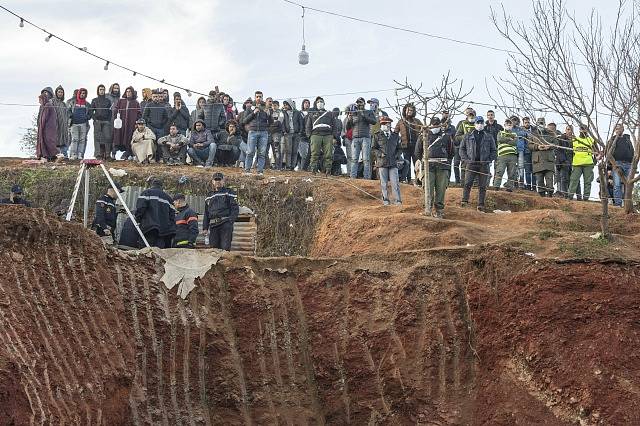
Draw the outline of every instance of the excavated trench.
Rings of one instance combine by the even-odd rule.
[[[99,239],[76,224],[65,224],[42,210],[0,207],[0,425],[43,424],[170,425],[255,424],[637,424],[640,420],[637,405],[640,400],[639,265],[631,262],[560,262],[537,260],[521,253],[490,246],[351,256],[339,259],[277,258],[249,258],[227,255],[203,277],[184,301],[158,281],[164,270],[161,260],[150,253],[131,254],[104,248]]]

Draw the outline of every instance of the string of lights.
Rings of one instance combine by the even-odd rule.
[[[104,70],[107,71],[110,66],[122,69],[126,71],[131,72],[133,76],[140,76],[173,88],[185,91],[188,96],[195,94],[206,96],[206,94],[167,81],[163,78],[158,78],[136,70],[128,66],[123,65],[119,63],[95,53],[89,51],[87,47],[82,47],[69,41],[61,36],[50,31],[34,23],[28,19],[7,8],[0,4],[0,9],[9,14],[14,16],[19,19],[19,27],[23,29],[26,23],[48,35],[45,38],[45,42],[49,42],[53,39],[58,40],[67,45],[81,52],[104,62]]]

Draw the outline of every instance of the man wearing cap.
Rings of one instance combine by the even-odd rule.
[[[461,158],[460,149],[460,145],[467,134],[472,133],[475,128],[476,111],[469,107],[465,110],[466,118],[467,119],[459,121],[456,127],[456,134],[454,140],[454,145],[455,149],[454,154],[454,176],[456,184],[460,184],[464,185],[465,179],[466,166]]]
[[[371,159],[371,127],[377,123],[377,120],[373,110],[365,110],[365,99],[361,97],[356,100],[356,111],[348,116],[346,123],[347,130],[352,130],[352,154],[356,165],[359,160],[361,153],[364,161],[364,179],[371,179],[372,174]],[[358,167],[351,167],[351,178],[354,179],[357,177]]]
[[[380,180],[383,199],[383,205],[389,205],[390,203],[387,185],[391,182],[391,186],[394,194],[394,205],[402,205],[399,181],[398,168],[398,163],[403,161],[401,155],[399,134],[395,132],[391,132],[390,125],[392,121],[388,116],[380,116],[380,131],[374,134],[373,139],[373,151],[376,157],[376,163]]]
[[[176,221],[176,232],[173,243],[173,247],[180,248],[195,248],[197,237],[199,233],[198,222],[198,216],[196,212],[188,206],[184,194],[176,194],[173,199],[174,206],[177,210],[175,219]]]
[[[162,189],[163,183],[159,178],[149,178],[150,187],[142,192],[137,199],[135,215],[141,229],[150,246],[161,248],[170,248],[176,231],[175,214],[175,209],[173,205],[173,199]]]
[[[471,189],[476,179],[478,180],[479,196],[477,210],[481,212],[485,212],[485,199],[487,187],[487,180],[490,174],[490,163],[496,159],[496,145],[492,135],[484,130],[484,118],[478,115],[475,119],[475,126],[474,130],[466,134],[461,142],[459,151],[461,160],[466,167],[465,179],[461,207],[466,207],[468,203]]]
[[[209,236],[209,245],[214,248],[230,251],[233,234],[234,224],[239,214],[239,207],[236,193],[232,190],[225,187],[224,175],[217,171],[213,176],[213,190],[205,200],[205,210],[203,222],[203,228],[204,234]]]
[[[133,133],[131,143],[132,151],[137,161],[141,164],[155,163],[156,141],[156,136],[152,130],[145,126],[145,119],[138,119],[136,122],[136,128]]]
[[[320,156],[322,152],[324,158],[323,164],[325,174],[329,175],[331,172],[331,168],[333,160],[333,146],[339,138],[335,124],[334,116],[332,112],[325,109],[325,103],[323,98],[319,96],[315,100],[313,108],[309,112],[306,118],[305,126],[307,135],[310,135],[311,145],[311,154],[310,167],[313,174],[318,172]]]
[[[112,236],[116,228],[117,215],[118,213],[116,206],[117,195],[115,190],[109,185],[105,194],[100,197],[96,202],[95,209],[95,216],[91,226],[100,237],[108,236]],[[115,183],[117,189],[120,193],[124,192],[120,184]]]
[[[22,197],[23,193],[21,186],[17,185],[12,185],[9,198],[7,198],[0,200],[0,204],[23,205],[27,207],[31,207],[31,204],[27,200]]]

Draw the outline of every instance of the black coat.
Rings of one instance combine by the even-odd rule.
[[[110,100],[105,95],[96,97],[92,100],[90,105],[91,115],[94,121],[111,121],[112,111],[112,104]]]
[[[167,131],[171,125],[175,124],[178,130],[185,132],[189,127],[190,119],[190,115],[188,110],[186,106],[182,105],[180,110],[176,110],[174,107],[169,110],[167,125]]]
[[[264,110],[260,110],[256,108],[252,111],[246,110],[242,120],[242,124],[247,126],[247,131],[268,131],[269,128],[272,122],[271,116]]]
[[[374,134],[372,149],[376,156],[376,166],[379,168],[389,168],[398,167],[398,162],[402,160],[400,146],[400,137],[398,133],[390,132],[388,138],[382,131]]]
[[[304,134],[305,130],[305,123],[304,118],[301,113],[302,112],[295,110],[290,111],[285,111],[285,121],[290,128],[289,124],[289,116],[293,113],[293,131],[292,133],[297,134]],[[288,133],[291,133],[291,128],[287,130]]]
[[[186,248],[187,247],[195,247],[197,237],[199,233],[198,224],[198,214],[187,205],[178,210],[175,218],[176,220],[176,233],[174,239],[174,247]]]
[[[461,160],[471,163],[478,161],[483,165],[489,167],[489,163],[497,159],[497,150],[495,141],[490,133],[485,131],[481,132],[482,136],[482,140],[476,140],[477,131],[471,131],[464,136],[459,148],[459,153]]]
[[[115,203],[116,200],[105,194],[96,201],[95,210],[95,216],[91,226],[94,228],[99,236],[105,236],[104,231],[108,229],[111,233],[116,229],[117,214],[118,214]]]
[[[214,134],[220,131],[225,129],[226,123],[226,117],[225,108],[222,103],[216,102],[207,101],[202,109],[199,114],[198,118],[203,120],[207,129]]]
[[[630,163],[633,161],[634,153],[634,149],[632,143],[628,134],[624,134],[620,137],[614,136],[613,147],[613,157],[616,162],[625,162]]]
[[[428,140],[430,164],[430,168],[443,169],[450,169],[451,160],[454,156],[454,144],[450,133],[440,131],[442,132],[435,134],[428,132]],[[417,160],[423,160],[423,147],[422,138],[421,136],[415,146],[414,155]],[[432,161],[435,159],[445,159],[448,161]]]
[[[205,199],[205,210],[203,222],[203,229],[208,230],[209,228],[221,225],[226,222],[235,222],[239,214],[239,207],[236,193],[232,190],[228,188],[221,188],[220,190],[214,191]]]
[[[145,121],[145,124],[149,127],[160,129],[164,129],[167,124],[168,116],[167,110],[163,104],[159,103],[152,102],[147,104],[145,108],[143,113],[143,117]]]
[[[152,231],[157,231],[159,237],[165,237],[174,235],[176,231],[175,212],[171,197],[158,187],[152,187],[142,192],[139,196],[136,205],[136,209],[135,216],[143,233],[146,234]]]

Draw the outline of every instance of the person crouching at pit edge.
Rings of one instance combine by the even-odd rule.
[[[95,208],[95,216],[91,226],[96,232],[98,236],[102,237],[109,236],[113,236],[116,228],[118,211],[116,207],[117,193],[110,185],[104,194],[96,201]],[[116,182],[115,185],[119,193],[123,193],[124,191],[121,185]]]
[[[196,212],[188,206],[184,194],[176,194],[173,199],[174,206],[177,211],[175,219],[176,221],[176,232],[173,243],[173,247],[178,248],[195,248],[197,238],[199,233],[198,224],[198,216]]]
[[[211,247],[220,249],[230,251],[232,241],[234,224],[239,214],[239,207],[236,193],[232,190],[225,187],[224,175],[220,172],[213,173],[213,191],[205,200],[205,210],[203,222],[203,230],[205,235],[209,234],[209,243]]]
[[[403,161],[401,155],[399,134],[395,132],[390,131],[391,118],[387,116],[380,116],[380,131],[374,134],[373,146],[372,147],[376,157],[376,163],[380,180],[383,199],[383,205],[390,205],[387,185],[390,181],[394,196],[394,205],[402,205],[399,181],[398,167],[398,163]]]

